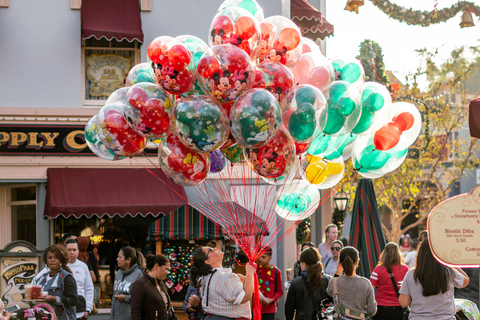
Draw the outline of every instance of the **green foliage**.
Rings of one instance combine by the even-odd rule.
[[[360,60],[365,72],[365,81],[371,81],[380,83],[384,85],[391,91],[390,84],[385,72],[385,68],[383,60],[383,56],[381,47],[375,42],[371,40],[365,39],[360,45],[360,54],[357,58]]]
[[[308,217],[300,222],[297,226],[296,233],[296,238],[297,244],[302,244],[302,243],[310,241],[310,237],[311,231],[310,227],[311,225],[311,217]]]

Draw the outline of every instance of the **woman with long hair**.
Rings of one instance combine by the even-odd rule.
[[[114,284],[111,310],[110,315],[110,320],[131,320],[131,287],[133,283],[143,276],[143,272],[138,264],[138,260],[141,253],[137,252],[133,247],[128,246],[120,248],[117,258],[117,264],[119,268],[116,274]]]
[[[163,255],[148,255],[146,259],[146,273],[132,285],[131,294],[132,298],[131,303],[131,319],[138,319],[153,320],[158,319],[168,320],[173,318],[173,310],[169,295],[164,283],[170,267],[170,260]]]
[[[225,320],[225,318],[236,318],[251,319],[250,299],[252,298],[254,289],[254,279],[256,268],[254,264],[250,263],[246,265],[246,275],[245,277],[234,274],[230,268],[223,268],[222,263],[224,253],[216,248],[205,246],[197,249],[193,257],[193,262],[191,272],[191,276],[192,282],[197,283],[199,278],[202,277],[200,292],[202,307],[203,310],[210,320]],[[189,297],[189,305],[196,305],[197,301],[193,304],[193,297]]]
[[[308,247],[301,252],[300,259],[301,275],[293,280],[288,292],[285,304],[285,316],[286,320],[310,320],[314,319],[315,313],[324,299],[330,298],[326,291],[329,281],[332,277],[323,272],[323,266],[321,262],[321,256],[316,248]],[[314,305],[313,306],[312,297],[313,296]]]
[[[370,280],[373,287],[377,287],[375,298],[377,305],[377,312],[372,319],[377,320],[402,320],[403,311],[398,301],[398,297],[397,292],[394,287],[390,275],[391,273],[398,288],[400,288],[405,275],[409,269],[406,265],[402,263],[402,255],[397,244],[393,242],[389,242],[385,247],[381,254],[377,267],[373,271]]]
[[[456,311],[454,300],[454,287],[461,288],[467,286],[469,282],[469,278],[461,268],[453,268],[442,265],[435,259],[430,248],[428,239],[424,239],[417,254],[415,270],[414,268],[408,271],[404,279],[400,292],[399,302],[402,307],[410,306],[411,310],[409,319],[433,319],[438,320],[449,319],[454,319]]]
[[[330,280],[327,292],[330,296],[334,297],[334,302],[337,303],[335,298],[334,282],[336,278],[337,284],[338,303],[342,305],[346,308],[361,313],[366,314],[371,317],[376,313],[377,308],[377,304],[375,301],[373,288],[369,280],[363,277],[356,275],[355,272],[359,263],[359,255],[358,250],[350,246],[345,246],[340,252],[339,262],[337,268],[334,278]],[[339,307],[336,303],[335,308],[335,312],[339,313]],[[340,275],[343,271],[344,275]]]
[[[53,307],[58,319],[65,320],[71,320],[76,319],[76,312],[75,308],[77,304],[78,295],[77,294],[77,288],[75,280],[70,269],[67,265],[69,260],[67,251],[63,245],[51,245],[44,250],[43,257],[43,261],[46,266],[45,270],[34,278],[34,282],[38,285],[42,286],[42,290],[48,293],[38,300],[50,303]]]

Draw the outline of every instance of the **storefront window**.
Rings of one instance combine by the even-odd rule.
[[[11,214],[11,241],[20,240],[24,240],[36,245],[36,186],[29,186],[23,187],[12,187],[10,190],[10,202],[9,202]]]

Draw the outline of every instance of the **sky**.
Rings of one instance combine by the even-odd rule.
[[[331,59],[337,57],[356,57],[359,53],[359,45],[365,39],[369,39],[378,43],[382,49],[386,69],[394,72],[398,79],[404,83],[405,75],[415,72],[421,61],[415,51],[417,49],[426,48],[432,51],[438,48],[440,52],[440,60],[448,59],[452,50],[465,45],[466,47],[480,45],[480,20],[473,14],[474,27],[460,28],[460,24],[462,12],[460,12],[454,17],[444,22],[426,27],[408,25],[393,19],[381,11],[369,0],[365,0],[364,6],[359,7],[359,14],[344,10],[347,0],[326,0],[326,18],[334,27],[334,36],[327,37],[326,48],[326,56]],[[404,7],[419,10],[433,10],[436,0],[390,0],[391,2]],[[439,10],[457,3],[457,0],[437,0]],[[480,0],[469,0],[476,4],[480,6]]]

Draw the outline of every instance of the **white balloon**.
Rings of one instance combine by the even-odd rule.
[[[275,199],[275,210],[279,216],[287,220],[296,221],[305,219],[313,214],[320,203],[320,194],[318,190],[305,181],[296,179],[287,183],[277,191]]]

